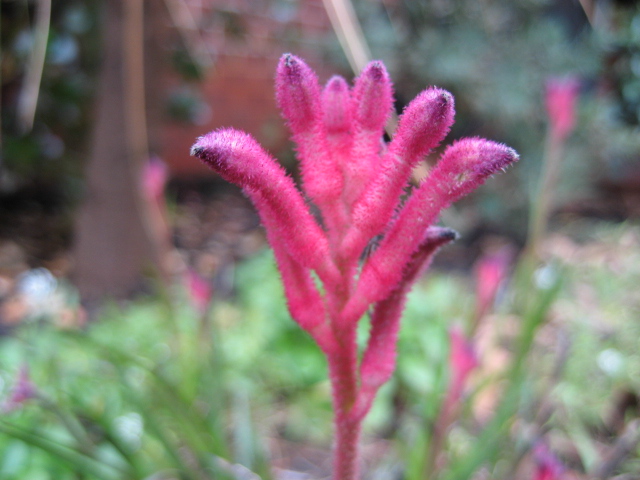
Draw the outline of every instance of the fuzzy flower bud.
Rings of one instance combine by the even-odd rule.
[[[351,154],[345,165],[345,176],[350,187],[344,194],[344,198],[349,208],[353,205],[376,171],[380,163],[380,153],[384,147],[382,139],[385,125],[389,118],[393,103],[393,90],[391,81],[383,64],[379,61],[373,61],[366,66],[355,81],[351,101],[353,113],[353,145]]]
[[[197,157],[227,180],[243,188],[253,201],[264,223],[273,226],[277,231],[276,237],[282,242],[297,261],[309,268],[317,270],[319,275],[333,275],[326,236],[311,215],[293,181],[276,161],[266,153],[252,137],[242,132],[230,128],[212,132],[199,138],[191,150],[191,154]]]
[[[436,221],[440,211],[478,186],[494,173],[503,169],[518,159],[516,152],[510,148],[498,143],[476,138],[471,138],[458,141],[447,149],[430,174],[413,193],[393,223],[379,247],[363,268],[355,298],[362,296],[370,302],[378,301],[385,297],[401,279],[404,266],[416,248],[425,229]]]
[[[389,148],[389,156],[396,155],[404,160],[411,169],[442,141],[449,131],[454,119],[454,98],[448,91],[436,88],[429,88],[416,97],[407,107],[403,113],[397,131]]]
[[[311,68],[302,59],[286,53],[279,62],[276,75],[276,99],[297,144],[304,190],[320,209],[328,224],[334,229],[336,222],[345,221],[337,205],[340,199],[343,188],[342,171],[335,155],[332,155],[328,144],[327,133],[323,120],[323,110],[321,104],[321,90],[317,77]]]
[[[317,77],[311,68],[298,58],[290,54],[285,54],[281,59],[278,65],[276,77],[276,96],[278,104],[294,135],[311,131],[320,117],[320,89]]]
[[[344,134],[349,135],[351,127],[351,111],[349,87],[345,79],[339,76],[334,76],[328,82],[322,93],[322,103],[324,114],[324,122],[328,135]]]
[[[355,82],[353,94],[355,120],[359,129],[372,132],[379,138],[383,130],[391,112],[392,104],[392,86],[387,72],[381,61],[373,61],[366,66]]]
[[[396,351],[395,347],[400,325],[400,319],[406,300],[406,295],[414,283],[428,266],[437,250],[443,246],[457,239],[458,235],[454,230],[440,227],[429,227],[425,233],[423,241],[405,270],[403,280],[387,298],[377,303],[371,317],[371,329],[368,343],[361,362],[361,376],[363,389],[369,388],[375,391],[390,378],[395,368]]]
[[[352,220],[353,224],[343,244],[343,255],[350,256],[359,253],[369,239],[382,231],[389,221],[414,168],[420,160],[446,136],[453,121],[454,111],[453,96],[444,90],[432,88],[424,91],[408,105],[400,119],[398,129],[376,174],[354,206]]]

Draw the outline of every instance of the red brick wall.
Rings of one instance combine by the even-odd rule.
[[[189,126],[172,123],[167,125],[163,134],[162,157],[169,164],[173,177],[183,177],[208,175],[209,171],[188,155],[189,149],[197,136],[219,127],[230,126],[247,131],[256,137],[271,153],[278,154],[287,144],[287,132],[275,104],[273,84],[274,74],[278,59],[282,53],[289,51],[303,57],[317,69],[331,71],[321,60],[320,45],[332,31],[321,0],[309,0],[292,3],[296,10],[278,11],[277,2],[269,1],[230,0],[206,2],[202,0],[189,0],[194,17],[200,20],[200,37],[206,41],[210,50],[217,52],[213,66],[200,86],[202,95],[211,109],[210,119],[203,125]],[[321,81],[325,81],[327,77],[321,73]]]

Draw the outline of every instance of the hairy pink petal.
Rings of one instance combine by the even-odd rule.
[[[345,167],[351,159],[353,142],[352,127],[352,114],[350,100],[351,96],[347,82],[341,76],[334,76],[329,80],[322,93],[322,103],[324,115],[323,119],[326,135],[327,157],[331,159],[330,165],[335,166],[336,170],[331,174],[338,176],[344,183]],[[341,186],[341,191],[332,196],[331,201],[325,203],[321,208],[326,226],[334,246],[338,244],[348,225],[348,213],[342,200],[344,190]]]
[[[289,311],[293,319],[314,338],[323,351],[328,352],[333,348],[334,339],[332,337],[332,333],[327,323],[327,311],[320,293],[314,283],[309,270],[305,268],[296,261],[283,249],[274,250],[278,268],[281,274]]]
[[[317,77],[311,68],[299,58],[287,53],[279,61],[276,77],[276,95],[278,104],[287,122],[297,146],[303,190],[319,208],[330,232],[334,232],[338,225],[345,222],[345,218],[340,200],[343,189],[343,180],[341,168],[336,157],[330,153],[327,137],[327,132],[323,119],[324,115],[321,103],[321,91]]]
[[[372,61],[364,68],[359,77],[355,80],[353,96],[356,127],[360,131],[371,132],[379,139],[388,120],[391,112],[393,100],[393,87],[387,71],[383,63],[379,61]]]
[[[383,64],[379,61],[373,61],[365,67],[355,82],[352,97],[354,117],[353,150],[350,160],[346,165],[345,171],[349,189],[345,193],[345,200],[349,206],[356,200],[377,169],[380,162],[380,153],[383,148],[383,138],[384,128],[392,111],[393,99],[393,89],[391,81]]]
[[[399,127],[386,155],[374,177],[354,206],[353,213],[353,224],[343,244],[343,256],[350,257],[357,255],[370,239],[380,233],[390,220],[413,169],[421,159],[445,137],[453,121],[454,111],[454,103],[451,94],[443,90],[432,88],[424,91],[409,104],[400,119]]]
[[[305,134],[313,130],[321,117],[320,88],[316,74],[306,63],[296,56],[290,54],[286,54],[281,57],[277,68],[276,79],[276,98],[280,109],[294,135]]]
[[[324,124],[329,135],[344,135],[350,137],[352,125],[352,117],[349,87],[345,79],[339,76],[333,76],[322,91],[322,104],[324,115]]]
[[[405,266],[421,240],[422,232],[437,219],[439,212],[480,185],[490,176],[518,159],[516,152],[510,148],[498,143],[476,138],[462,139],[450,146],[427,178],[413,193],[401,211],[374,254],[364,266],[354,298],[362,297],[371,303],[383,299],[401,279]]]
[[[457,238],[456,232],[447,228],[431,227],[426,232],[424,240],[412,258],[410,263],[404,273],[403,281],[395,288],[387,298],[377,303],[371,317],[371,329],[368,343],[361,362],[361,390],[360,403],[361,415],[365,415],[369,409],[377,391],[382,385],[388,381],[395,369],[397,352],[397,341],[400,324],[400,320],[406,301],[406,296],[414,283],[429,265],[433,257],[439,248]]]
[[[225,179],[242,187],[253,201],[264,223],[274,230],[294,258],[303,265],[317,271],[324,280],[337,275],[332,266],[327,239],[323,231],[313,218],[292,180],[275,160],[266,153],[250,135],[230,128],[211,132],[199,138],[191,150],[191,154],[199,158]]]

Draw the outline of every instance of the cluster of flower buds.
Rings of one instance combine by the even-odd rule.
[[[454,231],[434,226],[441,210],[479,186],[485,179],[518,159],[516,152],[504,145],[479,138],[464,138],[447,147],[429,174],[403,202],[413,169],[445,138],[454,120],[454,99],[449,92],[435,87],[424,90],[403,111],[394,137],[387,145],[382,141],[384,128],[393,109],[393,87],[383,63],[373,60],[350,87],[342,77],[335,76],[322,88],[314,71],[297,57],[286,53],[280,60],[276,76],[277,101],[293,135],[300,163],[302,193],[274,158],[249,135],[231,128],[217,130],[198,138],[190,151],[225,179],[240,186],[254,204],[260,216],[281,273],[290,313],[296,322],[311,335],[327,356],[336,412],[337,441],[336,478],[355,479],[357,467],[353,467],[360,422],[368,410],[377,390],[391,375],[395,367],[396,343],[400,318],[408,290],[429,263],[437,249],[457,237]],[[360,362],[356,340],[356,324],[369,311],[371,316],[371,332]],[[307,201],[314,203],[320,218],[313,215]],[[374,242],[377,246],[370,254],[364,255]]]

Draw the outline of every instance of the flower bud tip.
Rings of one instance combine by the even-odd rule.
[[[193,156],[202,159],[202,158],[205,148],[197,144],[194,144],[191,148],[190,152],[190,156]]]

